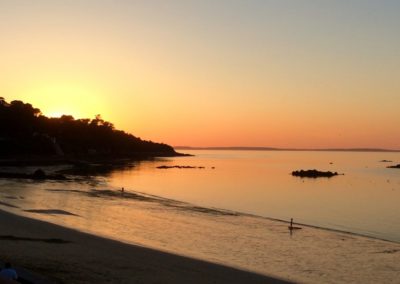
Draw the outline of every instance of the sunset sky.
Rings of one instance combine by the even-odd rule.
[[[260,146],[305,148],[348,147],[371,147],[400,149],[400,1],[368,0],[291,0],[241,0],[180,0],[139,1],[117,0],[0,0],[0,95],[8,101],[21,100],[32,104],[48,116],[72,115],[76,118],[93,117],[98,114],[119,128],[145,139],[176,145],[203,146]]]

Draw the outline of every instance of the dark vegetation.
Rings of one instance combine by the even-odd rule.
[[[338,172],[325,171],[327,172],[321,171],[320,171],[313,169],[315,170],[305,170],[293,171],[292,174],[293,176],[302,177],[312,178],[325,177],[329,178],[340,174],[336,173]]]
[[[0,157],[6,158],[35,156],[44,157],[67,157],[71,158],[82,157],[99,157],[124,158],[166,156],[174,156],[179,155],[171,146],[164,144],[143,140],[133,135],[120,130],[115,129],[113,124],[102,119],[100,115],[96,115],[95,119],[75,119],[69,115],[64,115],[59,118],[51,118],[44,116],[38,108],[34,108],[31,104],[18,101],[7,102],[0,96]]]

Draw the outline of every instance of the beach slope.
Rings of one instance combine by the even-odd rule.
[[[45,222],[16,215],[0,210],[0,230],[1,238],[0,255],[3,261],[9,261],[16,265],[27,269],[43,276],[43,283],[283,283],[290,283],[285,281],[220,265],[176,255],[138,246],[130,245],[84,233]]]

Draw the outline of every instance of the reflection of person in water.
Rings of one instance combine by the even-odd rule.
[[[291,218],[290,225],[289,227],[288,225],[288,228],[290,231],[295,230],[299,230],[303,228],[299,227],[293,226],[294,222],[293,224],[293,218]]]

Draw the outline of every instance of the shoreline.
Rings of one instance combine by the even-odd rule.
[[[291,282],[223,265],[173,254],[137,245],[132,245],[86,233],[47,222],[18,215],[0,209],[0,229],[2,236],[13,236],[19,238],[39,239],[40,241],[3,239],[0,251],[1,261],[10,261],[13,265],[22,267],[43,276],[43,283],[196,283],[272,283],[283,284]],[[66,242],[47,242],[42,239],[58,239]]]
[[[293,222],[293,224],[298,225],[305,227],[321,230],[332,232],[334,233],[345,234],[352,236],[360,237],[374,240],[386,242],[400,245],[400,240],[398,241],[382,238],[355,232],[326,227],[315,225],[303,223]],[[268,217],[245,213],[241,213],[237,212],[240,214],[256,218],[260,218],[269,220],[277,222],[282,222],[286,224],[290,224],[290,221],[285,220],[276,218]]]
[[[304,227],[298,232],[294,232],[287,237],[288,221],[242,213],[231,218],[240,223],[250,219],[253,225],[258,224],[268,229],[263,234],[268,246],[264,247],[267,258],[262,266],[244,267],[218,260],[208,260],[202,257],[174,253],[174,250],[164,250],[160,248],[126,242],[99,235],[94,232],[86,232],[21,215],[0,209],[0,227],[2,243],[8,245],[0,247],[0,261],[10,261],[15,265],[46,277],[36,283],[133,283],[152,283],[310,283],[394,283],[400,269],[400,244],[395,242],[342,231],[295,223]],[[234,243],[228,243],[227,248],[236,249]]]
[[[249,216],[247,217],[257,218],[283,223],[286,225],[290,224],[290,221],[282,219],[265,216],[258,215],[250,213],[244,212],[228,209],[213,207],[206,207],[200,206],[183,201],[173,199],[146,193],[140,191],[130,190],[129,192],[147,197],[154,198],[157,200],[165,200],[170,202],[174,202],[190,206],[214,211],[219,212],[224,215]],[[334,233],[346,234],[354,236],[366,238],[381,241],[397,244],[400,244],[400,240],[398,241],[383,238],[350,231],[348,230],[344,230],[315,225],[304,223],[293,222],[293,224],[315,229],[333,232]]]
[[[45,156],[31,155],[9,156],[0,156],[0,166],[3,167],[38,166],[36,167],[43,166],[68,165],[73,166],[84,166],[92,164],[113,165],[126,165],[133,162],[153,160],[158,158],[179,157],[193,156],[189,154],[177,152],[173,153],[149,152],[142,153],[138,152],[130,155],[90,155],[53,155]]]
[[[246,212],[214,207],[206,207],[200,206],[183,201],[146,193],[140,191],[130,190],[136,197],[140,196],[147,199],[148,198],[153,199],[159,201],[163,200],[184,205],[191,207],[203,209],[205,211],[209,210],[219,212],[224,215],[234,215],[247,216],[255,218],[259,218],[276,222],[281,222],[285,224],[289,224],[291,222],[288,220],[271,217],[254,214]],[[344,229],[326,227],[319,225],[315,225],[311,224],[294,222],[296,224],[305,227],[323,230],[339,233],[362,237],[376,240],[383,241],[396,244],[400,244],[400,240],[387,239],[387,238],[365,234],[349,230],[342,230]],[[0,201],[0,205],[17,208],[14,205],[3,202]],[[51,180],[52,173],[49,177],[43,180]],[[62,170],[67,172],[74,169],[68,169],[66,170]],[[25,216],[15,213],[15,215],[25,217]],[[29,179],[33,181],[36,179],[29,177]],[[72,182],[75,180],[64,179]],[[33,218],[31,219],[37,220],[41,220]],[[116,192],[120,193],[117,189]]]

